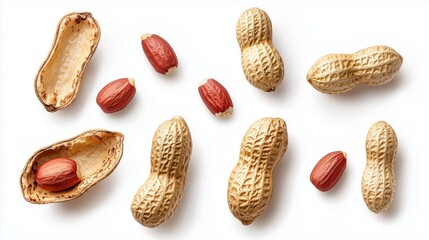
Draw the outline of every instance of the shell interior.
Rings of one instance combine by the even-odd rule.
[[[53,112],[68,106],[74,99],[79,89],[83,74],[88,63],[96,49],[100,38],[100,29],[96,20],[92,17],[91,13],[86,12],[84,13],[71,13],[63,17],[58,25],[56,34],[53,45],[49,54],[39,71],[35,81],[35,87],[36,93],[39,99],[45,107],[47,111]]]
[[[42,204],[47,203],[68,201],[77,198],[98,182],[108,176],[117,166],[122,156],[123,148],[123,141],[124,137],[122,133],[102,130],[91,130],[81,134],[74,138],[63,141],[49,146],[38,151],[30,157],[23,171],[21,178],[21,186],[23,195],[26,200],[32,203]],[[51,192],[40,187],[35,180],[35,176],[38,166],[49,160],[58,157],[63,157],[75,160],[78,167],[78,176],[82,179],[80,183],[73,187],[59,192]]]

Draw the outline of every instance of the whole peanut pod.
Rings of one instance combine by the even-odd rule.
[[[131,205],[131,210],[135,219],[144,226],[149,227],[155,227],[161,224],[171,217],[177,208],[183,195],[187,169],[191,154],[192,146],[191,134],[185,121],[182,117],[178,116],[162,123],[157,129],[154,135],[152,143],[151,160],[151,168],[149,177],[136,193]]]
[[[397,74],[402,64],[403,60],[402,56],[390,47],[381,45],[369,47],[352,54],[332,54],[326,55],[317,60],[315,64],[310,69],[307,75],[308,82],[317,90],[323,93],[334,94],[344,93],[351,90],[360,85],[381,85],[390,82]]]
[[[282,82],[284,75],[284,66],[283,61],[279,53],[272,43],[272,28],[271,21],[266,12],[258,8],[250,8],[242,13],[236,25],[236,37],[241,50],[241,54],[242,68],[246,78],[252,85],[259,89],[267,92],[272,91]]]
[[[251,125],[244,136],[241,145],[239,160],[230,175],[227,194],[229,207],[233,215],[245,225],[251,224],[265,209],[270,202],[273,190],[273,171],[276,164],[284,155],[286,151],[288,143],[288,138],[286,124],[284,120],[280,118],[262,118]]]
[[[365,168],[362,179],[362,190],[363,198],[368,208],[372,211],[376,213],[387,210],[390,206],[393,200],[395,192],[395,174],[394,170],[397,148],[397,137],[395,132],[390,125],[383,121],[379,121],[371,126],[368,132],[366,140],[366,149],[367,159]]]

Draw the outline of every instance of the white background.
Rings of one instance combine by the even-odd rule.
[[[395,237],[399,238],[426,239],[428,183],[426,174],[429,168],[427,154],[429,84],[428,67],[429,39],[428,35],[429,3],[424,1],[255,1],[61,1],[55,0],[29,1],[0,1],[0,239],[128,239],[310,239],[370,239]],[[19,183],[21,171],[27,160],[36,150],[93,128],[103,128],[125,133],[124,155],[116,170],[78,199],[60,204],[35,205],[26,202],[22,196]],[[251,226],[243,226],[229,211],[226,194],[229,175],[237,161],[242,137],[251,123],[265,116],[283,117],[288,125],[289,148],[275,170],[275,185],[272,200],[265,212]],[[149,174],[149,158],[152,138],[157,125],[175,115],[182,115],[188,123],[193,139],[193,151],[188,171],[184,197],[172,218],[155,229],[144,228],[133,219],[130,208],[132,198]],[[47,113],[36,97],[33,86],[37,71],[50,50],[57,24],[62,16],[72,11],[91,11],[101,26],[101,40],[94,56],[88,66],[79,92],[73,104],[57,113]],[[311,65],[322,55],[330,53],[350,53],[379,43],[391,46],[403,55],[404,62],[397,78],[387,85],[376,87],[361,87],[343,95],[326,95],[318,92],[307,83],[306,74]],[[241,13],[252,6],[260,7],[268,13],[272,21],[274,42],[285,62],[285,80],[275,92],[265,93],[251,86],[245,79],[241,69],[240,51],[235,36],[235,24]],[[366,159],[364,142],[369,128],[377,120],[386,120],[396,131],[399,142],[396,170],[397,194],[391,207],[386,213],[374,214],[366,206],[362,198],[360,183]],[[155,72],[142,52],[139,35],[146,33],[156,33],[169,41],[178,55],[179,69],[173,76],[165,77]],[[109,115],[103,113],[95,102],[96,94],[106,83],[121,77],[132,77],[136,80],[137,94],[125,111]],[[348,165],[339,183],[329,192],[321,193],[309,182],[309,175],[316,162],[325,154],[335,150],[342,150],[348,153]],[[197,86],[201,80],[210,77],[217,79],[229,90],[236,108],[230,119],[216,119],[206,108],[198,95]]]

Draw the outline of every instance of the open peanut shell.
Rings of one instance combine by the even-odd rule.
[[[84,132],[77,136],[51,145],[41,149],[31,156],[23,170],[21,177],[21,189],[24,197],[29,203],[42,204],[58,202],[62,202],[74,199],[80,196],[97,183],[108,176],[117,166],[122,156],[124,135],[118,132],[115,132],[97,129]],[[36,182],[35,177],[37,169],[40,165],[49,160],[58,157],[73,159],[77,162],[78,174],[81,181],[74,187],[58,192],[51,192],[40,187]]]
[[[35,80],[35,87],[36,95],[47,111],[54,112],[66,107],[72,103],[77,94],[87,65],[94,53],[99,43],[101,33],[100,28],[96,20],[90,12],[74,12],[66,15],[62,18],[58,24],[53,44],[49,53],[39,70]]]

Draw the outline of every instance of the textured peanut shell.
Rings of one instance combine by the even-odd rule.
[[[368,132],[366,140],[366,150],[367,158],[366,165],[361,182],[363,198],[368,208],[375,213],[387,210],[390,207],[395,195],[395,174],[394,169],[398,143],[396,133],[390,125],[383,121],[379,121],[371,126]]]
[[[397,74],[402,64],[403,60],[402,56],[390,47],[381,45],[369,47],[352,54],[332,54],[326,55],[317,60],[315,64],[310,69],[307,75],[308,82],[317,90],[323,93],[334,94],[344,93],[351,90],[360,85],[369,85],[373,86],[386,84],[392,80]]]
[[[88,12],[74,13],[76,12],[65,15],[58,24],[53,44],[47,57],[39,70],[35,80],[35,91],[38,98],[48,112],[53,112],[64,108],[72,103],[78,93],[85,70],[97,47],[100,37],[100,28],[95,18]]]
[[[123,151],[123,141],[124,137],[122,133],[96,129],[84,132],[77,136],[51,145],[43,148],[34,153],[29,159],[23,170],[21,177],[21,189],[24,197],[29,203],[42,204],[69,201],[80,196],[97,183],[108,176],[116,167],[120,161]],[[40,187],[36,182],[35,177],[37,169],[40,165],[54,158],[68,158],[76,161],[81,182],[72,188],[57,192],[51,192]]]
[[[154,135],[152,143],[151,160],[151,168],[149,176],[145,183],[140,187],[131,203],[131,211],[135,219],[144,226],[149,227],[155,227],[161,224],[170,218],[177,208],[184,193],[186,174],[192,150],[192,141],[190,132],[186,123],[182,117],[178,116],[164,122],[158,127]]]
[[[273,188],[273,170],[279,160],[282,159],[286,151],[288,143],[288,139],[286,123],[280,118],[262,118],[251,125],[245,134],[242,141],[239,158],[238,162],[230,175],[227,194],[229,207],[233,215],[245,225],[249,225],[265,210],[271,199]]]
[[[284,75],[284,66],[283,61],[279,53],[272,43],[272,28],[271,21],[266,12],[258,8],[251,8],[243,12],[236,25],[236,37],[241,50],[241,54],[242,68],[245,76],[249,83],[259,89],[267,92],[272,91],[282,82]]]

